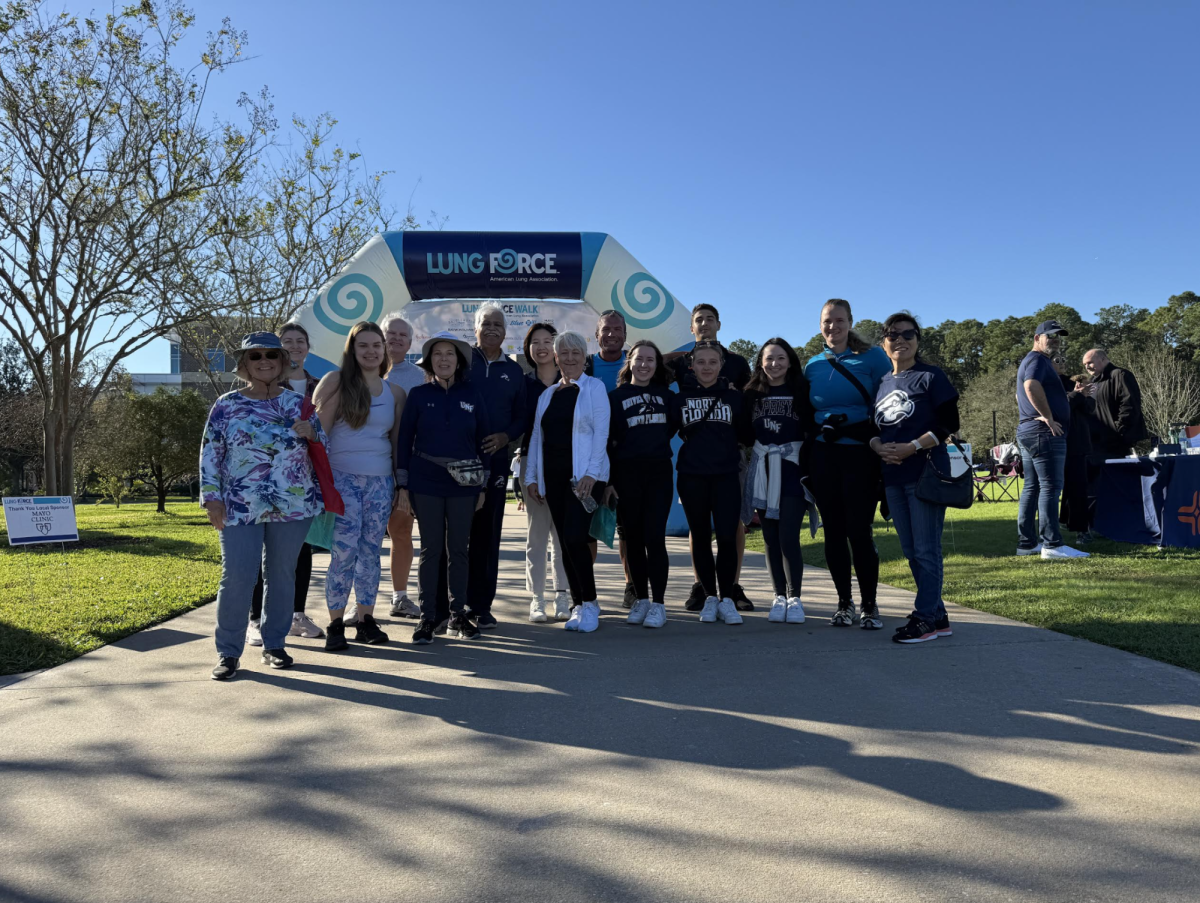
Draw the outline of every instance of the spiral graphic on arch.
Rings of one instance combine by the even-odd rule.
[[[314,315],[321,324],[335,334],[348,335],[354,325],[363,320],[376,320],[383,309],[383,294],[378,284],[368,276],[358,273],[351,273],[340,277],[314,303]]]
[[[512,249],[505,249],[495,255],[493,267],[493,271],[505,274],[510,274],[516,271],[518,264],[518,256]]]
[[[660,325],[670,317],[673,309],[674,299],[664,286],[648,273],[642,272],[635,272],[626,279],[623,291],[619,291],[620,279],[613,284],[611,299],[613,308],[621,312],[626,319],[628,325],[643,329],[648,329]]]

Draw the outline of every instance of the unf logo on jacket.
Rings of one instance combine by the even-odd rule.
[[[660,396],[645,393],[631,396],[622,402],[622,406],[628,427],[653,424],[667,424],[667,415],[665,409],[666,401]]]
[[[474,413],[474,404],[463,401],[460,401],[460,408],[470,413]]]
[[[702,420],[709,422],[731,424],[733,419],[731,406],[727,402],[719,401],[712,397],[686,398],[682,412],[682,422],[685,427]],[[707,416],[709,408],[713,408],[712,414]]]
[[[890,425],[898,423],[912,415],[915,406],[906,392],[898,389],[892,391],[876,404],[878,422]]]

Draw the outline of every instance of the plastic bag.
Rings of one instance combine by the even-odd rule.
[[[335,524],[337,514],[327,511],[313,517],[306,539],[308,544],[318,548],[328,550],[332,548]]]
[[[600,505],[592,515],[588,534],[593,538],[604,543],[610,549],[614,547],[614,543],[617,519],[615,510],[605,505]]]

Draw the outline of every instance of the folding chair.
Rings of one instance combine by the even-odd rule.
[[[1019,501],[1014,491],[1022,474],[1020,455],[1013,456],[1005,446],[998,446],[989,452],[982,465],[977,466],[974,476],[977,502]],[[989,493],[988,486],[996,487]]]

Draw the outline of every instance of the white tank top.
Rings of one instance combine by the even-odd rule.
[[[346,473],[365,476],[385,476],[393,474],[393,455],[389,433],[394,423],[394,397],[388,384],[384,383],[380,396],[372,398],[367,421],[360,429],[352,429],[342,418],[336,421],[329,433],[328,453],[332,469]]]

